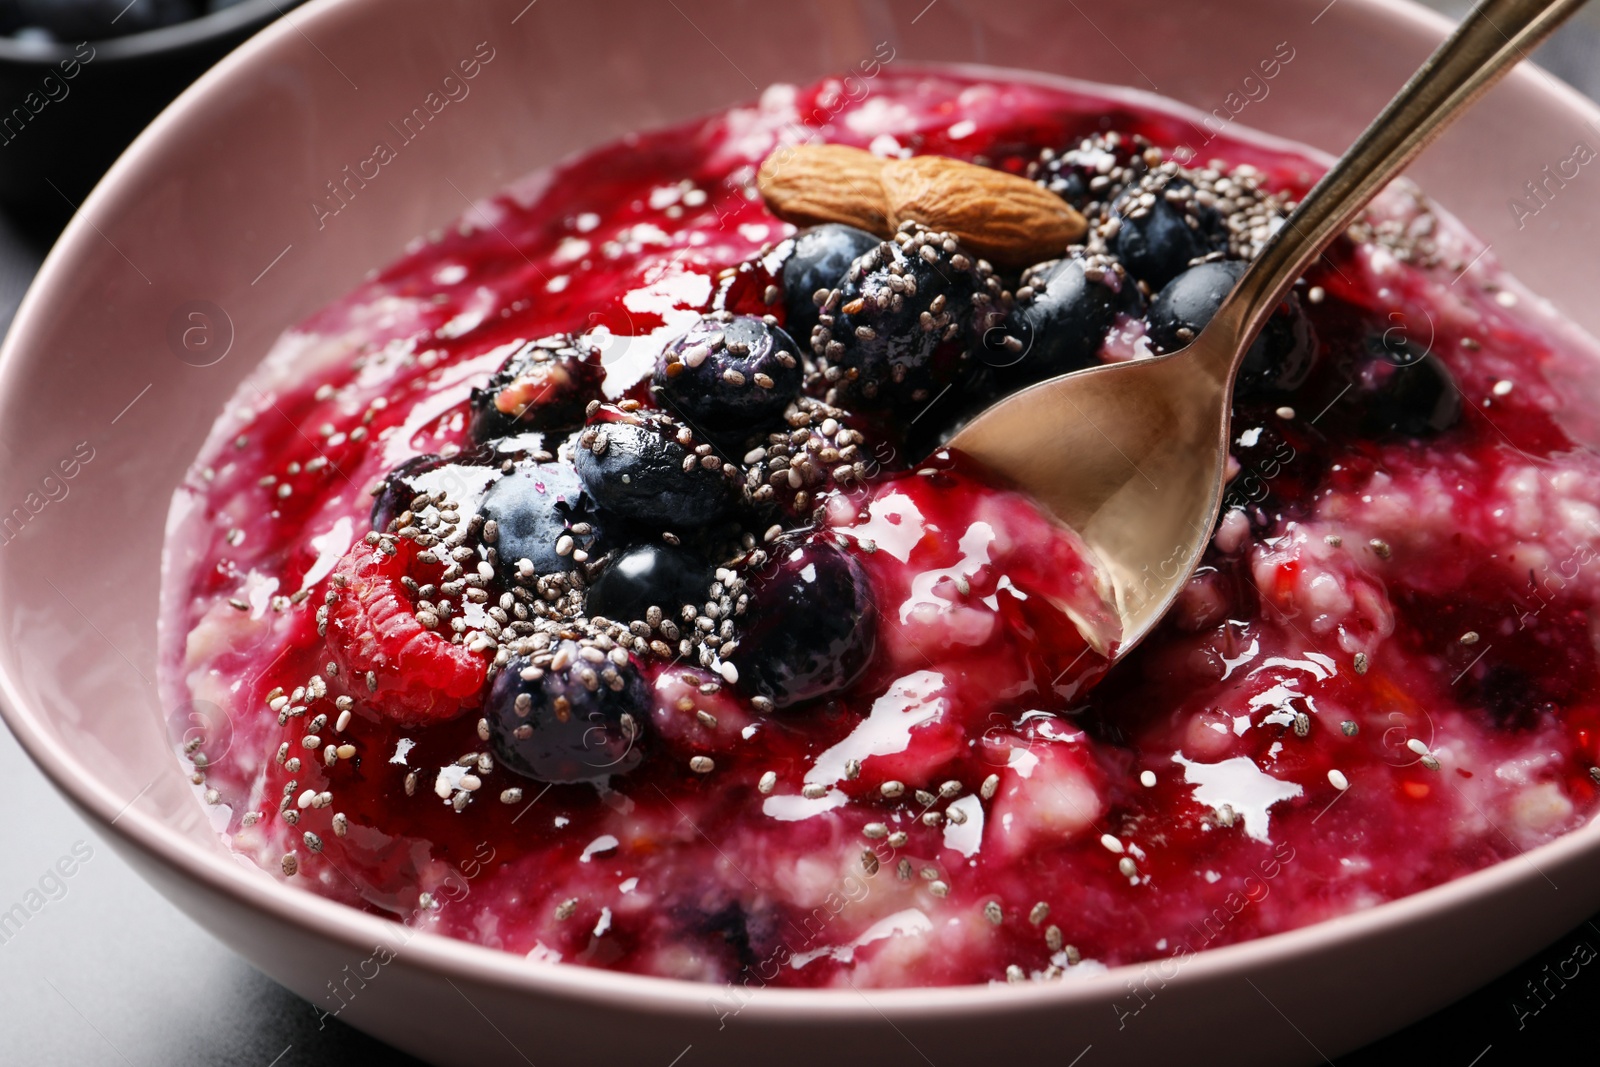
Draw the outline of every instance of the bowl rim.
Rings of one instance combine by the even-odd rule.
[[[84,42],[92,47],[94,60],[102,63],[123,60],[139,60],[179,51],[279,17],[287,17],[287,13],[303,0],[240,0],[234,4],[182,22],[123,36]],[[8,35],[0,35],[0,65],[46,69],[77,57],[76,49],[81,45],[64,42],[35,43],[18,41]]]
[[[704,1014],[709,1003],[741,987],[604,970],[574,964],[540,961],[411,927],[292,886],[222,853],[202,849],[155,817],[137,810],[136,800],[117,795],[42,725],[49,717],[29,701],[4,663],[0,661],[0,716],[47,777],[102,834],[117,839],[154,865],[225,899],[360,954],[401,940],[404,957],[419,971],[519,993],[680,1017]],[[1181,958],[1181,971],[1167,982],[1201,986],[1336,949],[1339,943],[1385,936],[1417,920],[1468,905],[1475,898],[1510,889],[1527,875],[1517,868],[1524,862],[1540,874],[1600,850],[1600,817],[1554,840],[1448,882],[1370,908]],[[775,988],[748,982],[741,988],[762,994],[740,1002],[740,1014],[760,1021],[793,1022],[799,1019],[847,1022],[981,1015],[1070,1008],[1101,1002],[1171,956],[1107,968],[1082,980],[1035,983],[847,989]],[[19,374],[23,334],[47,311],[47,298],[67,272],[67,250],[99,235],[94,218],[113,204],[122,179],[149,165],[189,102],[211,92],[303,32],[282,18],[237,48],[186,90],[144,130],[110,169],[65,228],[22,300],[0,352],[0,390]],[[1453,24],[1409,0],[1349,0],[1350,4],[1442,39]],[[1600,123],[1600,108],[1564,83],[1523,66],[1509,75],[1553,103]],[[309,25],[332,18],[360,0],[310,0],[299,13]],[[1078,82],[1194,115],[1200,110],[1144,90]],[[1061,85],[1075,80],[1026,70],[1012,76],[1036,75]],[[1242,134],[1271,143],[1294,143],[1249,129]],[[973,64],[939,64],[949,70]]]

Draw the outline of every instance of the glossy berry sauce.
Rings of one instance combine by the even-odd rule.
[[[1077,538],[959,458],[878,447],[867,484],[825,499],[820,527],[783,551],[842,552],[864,575],[876,612],[875,642],[857,681],[825,700],[764,713],[719,669],[642,661],[651,707],[633,769],[602,783],[542,785],[495,762],[481,725],[483,692],[451,671],[478,652],[404,656],[382,686],[414,685],[407,724],[368,705],[384,698],[317,631],[331,583],[389,564],[365,545],[372,488],[410,456],[471,447],[469,397],[524,341],[570,331],[602,350],[607,398],[640,397],[660,350],[714,308],[765,315],[790,227],[769,215],[752,188],[754,168],[777,144],[813,135],[886,153],[941,153],[1021,173],[1040,151],[1113,129],[1168,147],[1193,139],[1188,123],[1153,106],[1044,81],[988,82],[939,71],[886,71],[855,101],[836,83],[769,89],[758,104],[603,147],[511,188],[287,334],[223,415],[173,506],[163,617],[168,699],[220,706],[232,727],[226,753],[193,752],[222,831],[264,870],[378,914],[532,958],[739,985],[884,986],[1062,979],[1270,934],[1391,900],[1509,857],[1579,826],[1594,811],[1600,724],[1593,617],[1600,471],[1591,409],[1600,395],[1593,344],[1499,272],[1479,242],[1417,195],[1396,189],[1296,287],[1320,350],[1312,375],[1289,393],[1243,396],[1235,416],[1237,475],[1211,550],[1169,619],[1115,671],[1102,671],[1116,626]],[[1288,146],[1221,134],[1205,158],[1256,168],[1265,187],[1298,196],[1318,167]],[[1428,351],[1458,394],[1397,392],[1372,352]],[[1124,315],[1101,358],[1147,355],[1143,324]],[[1399,432],[1445,405],[1441,425]]]

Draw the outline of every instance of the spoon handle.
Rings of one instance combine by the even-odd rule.
[[[1323,249],[1357,217],[1367,202],[1467,107],[1586,1],[1582,0],[1481,0],[1294,210],[1245,273],[1203,333],[1218,340],[1253,337],[1295,281]],[[1248,344],[1195,344],[1194,349],[1215,377],[1229,381],[1248,348]]]

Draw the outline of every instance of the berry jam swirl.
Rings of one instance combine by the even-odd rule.
[[[1173,351],[1193,337],[1321,165],[1296,147],[1231,130],[1189,154],[1190,123],[1158,100],[1043,79],[897,68],[851,99],[838,81],[769,88],[758,103],[602,147],[514,185],[285,335],[223,413],[173,505],[164,581],[162,683],[170,706],[222,716],[232,727],[227,751],[183,750],[220,832],[272,877],[420,928],[530,957],[704,982],[855,987],[1064,980],[1287,930],[1442,884],[1573,830],[1595,811],[1600,735],[1594,623],[1600,496],[1597,348],[1502,272],[1480,242],[1404,182],[1392,187],[1286,296],[1247,359],[1236,398],[1228,500],[1204,560],[1166,621],[1112,671],[1119,626],[1098,566],[1078,537],[943,444],[963,420],[1013,389],[1085,366]],[[1020,180],[1073,242],[1016,260],[974,253],[981,236],[869,203],[846,221],[795,217],[762,186],[774,152],[819,142],[868,150],[851,164],[945,156]]]

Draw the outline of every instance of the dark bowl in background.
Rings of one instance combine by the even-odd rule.
[[[243,0],[233,5],[189,21],[126,36],[82,43],[41,43],[0,36],[0,206],[24,235],[48,244],[108,168],[135,137],[178,94],[236,46],[301,0]]]

